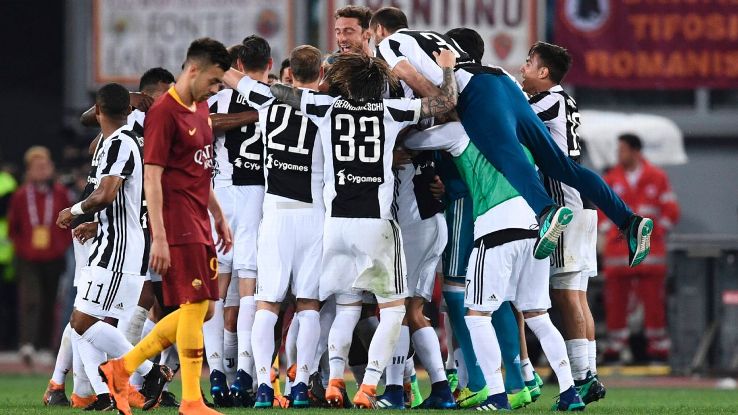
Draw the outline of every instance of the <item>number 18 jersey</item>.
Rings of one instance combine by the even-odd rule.
[[[394,191],[394,176],[392,170],[392,153],[398,133],[404,128],[419,122],[421,106],[420,99],[388,99],[362,104],[353,103],[341,97],[335,97],[325,94],[302,91],[301,112],[318,126],[324,155],[324,200],[327,214],[331,217],[393,219],[392,206]]]

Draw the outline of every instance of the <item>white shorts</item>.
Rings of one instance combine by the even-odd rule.
[[[364,291],[368,291],[384,299],[393,300],[407,297],[407,284],[406,265],[400,228],[394,220],[359,218],[334,218],[330,217],[325,219],[323,246],[323,270],[320,281],[320,300],[324,300],[333,294],[354,294],[359,295]]]
[[[567,228],[562,234],[559,244],[554,252],[550,255],[550,275],[580,271],[587,271],[585,276],[595,276],[597,272],[596,245],[597,243],[597,214],[596,210],[588,209],[584,209],[575,212],[574,218]]]
[[[574,272],[569,272],[552,275],[550,279],[550,287],[553,289],[560,290],[587,291],[588,283],[590,276],[588,271],[576,271]]]
[[[441,259],[448,238],[446,221],[442,214],[437,214],[432,217],[406,226],[402,228],[403,246],[407,263],[408,297],[421,297],[428,301],[431,301],[434,287],[437,267]]]
[[[150,268],[149,268],[145,276],[144,277],[144,281],[147,281],[159,283],[162,282],[162,278],[160,274],[157,273]]]
[[[115,272],[96,266],[86,266],[82,268],[77,292],[74,304],[74,308],[88,315],[101,319],[108,317],[120,319],[127,319],[137,305],[145,278],[137,274],[121,273]]]
[[[79,242],[79,240],[73,237],[72,239],[73,243],[73,249],[75,261],[75,268],[73,282],[73,287],[78,287],[79,282],[82,268],[86,266],[89,258],[89,249],[91,246],[94,238],[89,239],[83,244]]]
[[[224,307],[238,307],[240,304],[240,300],[239,283],[238,278],[232,276],[229,283],[227,290],[226,296],[224,302]]]
[[[504,301],[511,301],[519,311],[548,310],[551,306],[549,291],[548,260],[536,260],[533,255],[535,239],[523,239],[505,243],[491,248],[486,248],[484,244],[476,244],[470,257],[468,270],[466,278],[465,305],[470,309],[481,312],[495,312]]]
[[[264,186],[253,185],[247,186],[231,186],[214,188],[215,194],[233,233],[233,248],[226,255],[218,251],[219,273],[232,273],[233,277],[248,278],[256,278],[257,261],[256,256],[258,231],[262,216],[264,193]],[[213,237],[216,242],[218,237],[213,226]]]
[[[267,213],[262,220],[259,233],[257,255],[257,267],[259,271],[254,298],[259,301],[280,302],[284,299],[289,287],[296,298],[311,299],[318,299],[320,278],[322,266],[322,254],[324,213],[311,209],[285,209]]]

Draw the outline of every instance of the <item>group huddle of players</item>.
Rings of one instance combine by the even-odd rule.
[[[401,9],[348,6],[335,12],[338,50],[327,57],[308,44],[293,49],[278,82],[268,85],[273,63],[268,42],[255,35],[228,49],[208,37],[192,42],[179,78],[158,67],[142,75],[139,94],[112,83],[99,89],[95,106],[81,117],[85,125],[100,125],[102,132],[90,147],[93,160],[87,188],[80,202],[59,213],[58,226],[73,228],[77,261],[75,306],[44,401],[47,405],[69,404],[64,391],[65,373],[74,370],[73,407],[131,414],[131,407],[180,406],[180,414],[216,414],[214,407],[335,407],[499,410],[524,407],[539,398],[541,383],[525,351],[524,326],[536,335],[558,381],[560,393],[553,410],[581,410],[606,394],[597,376],[594,326],[586,299],[587,280],[595,274],[596,205],[623,231],[633,267],[648,255],[652,220],[635,215],[596,174],[579,165],[578,114],[575,102],[559,86],[572,61],[564,48],[545,43],[535,43],[521,69],[522,84],[498,67],[481,65],[485,42],[472,29],[458,28],[445,34],[411,30]],[[449,353],[444,363],[437,334],[422,311],[431,300],[438,266],[442,264]],[[285,341],[288,378],[283,396],[274,382],[272,365],[282,342],[282,321],[292,315]],[[204,355],[209,365],[212,404],[204,402],[198,383]],[[428,373],[432,392],[423,399],[415,375],[415,356]],[[181,405],[165,388],[179,366],[183,389]],[[563,312],[564,337],[547,315],[552,296]],[[350,367],[359,388],[352,400],[348,397],[343,373]]]

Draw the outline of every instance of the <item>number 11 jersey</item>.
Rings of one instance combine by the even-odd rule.
[[[398,134],[404,127],[419,123],[422,102],[418,99],[388,99],[367,103],[353,103],[341,97],[334,97],[326,94],[303,91],[301,101],[301,112],[318,126],[324,155],[324,201],[328,217],[393,219],[392,206],[394,191],[394,176],[392,170],[392,154]]]

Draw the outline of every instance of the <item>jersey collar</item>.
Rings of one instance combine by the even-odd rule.
[[[192,112],[196,112],[196,104],[195,106],[194,102],[192,106],[188,106],[184,104],[180,97],[173,86],[172,85],[168,91],[168,94],[178,103],[189,111]]]
[[[555,85],[548,90],[550,92],[559,92],[563,91],[563,87],[559,84]]]

